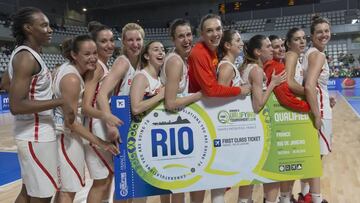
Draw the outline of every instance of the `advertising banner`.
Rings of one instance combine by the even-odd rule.
[[[207,98],[175,111],[167,111],[162,103],[141,116],[132,117],[130,113],[130,102],[127,96],[112,97],[111,104],[113,114],[125,122],[119,129],[122,142],[120,146],[121,154],[115,157],[115,194],[117,199],[124,199],[162,194],[195,191],[236,186],[315,177],[321,176],[321,165],[319,151],[318,135],[308,114],[292,112],[280,106],[275,96],[272,95],[263,110],[259,114],[253,113],[250,95],[244,98],[237,97],[227,98]]]

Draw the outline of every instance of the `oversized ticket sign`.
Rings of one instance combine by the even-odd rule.
[[[113,97],[111,105],[113,114],[119,117],[125,123],[119,128],[122,141],[120,145],[121,154],[114,159],[115,171],[115,194],[117,199],[124,199],[163,194],[185,192],[271,182],[317,177],[321,176],[321,167],[318,136],[316,131],[308,114],[293,112],[286,109],[279,105],[275,96],[272,95],[263,110],[258,115],[252,111],[251,97],[241,98],[237,97],[227,98],[206,98],[176,111],[170,112],[165,110],[163,102],[145,114],[131,119],[129,98],[127,96]]]

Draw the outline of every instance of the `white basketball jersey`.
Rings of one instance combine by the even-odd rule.
[[[297,83],[301,85],[303,85],[303,75],[304,73],[302,65],[298,60],[295,68],[295,74],[294,78]]]
[[[118,61],[121,58],[125,59],[128,62],[129,66],[128,70],[125,75],[120,82],[116,87],[114,91],[114,95],[116,96],[125,95],[129,95],[131,84],[135,74],[136,70],[131,64],[129,60],[125,55],[122,55],[117,58]]]
[[[82,99],[84,91],[84,82],[81,76],[78,71],[73,65],[68,62],[66,62],[60,66],[57,71],[54,77],[53,86],[53,90],[55,97],[56,98],[60,98],[62,97],[60,87],[60,85],[62,78],[69,74],[75,74],[79,79],[81,83],[80,86],[80,92],[77,107],[77,114],[76,121],[80,123],[82,123],[81,109],[82,105]],[[65,132],[69,134],[70,130],[65,128],[64,125],[64,116],[61,107],[57,107],[55,110],[55,117],[54,115],[56,133],[59,134],[65,133]]]
[[[234,64],[229,61],[225,60],[221,60],[218,65],[217,70],[217,74],[218,74],[220,70],[220,66],[225,63],[227,63],[231,65],[234,71],[235,75],[232,80],[232,86],[234,87],[238,87],[243,84],[244,84],[244,82],[240,75],[240,72],[239,71]]]
[[[45,142],[52,141],[56,140],[54,129],[53,116],[53,109],[31,114],[15,115],[14,132],[15,139],[21,140]],[[14,56],[20,51],[26,50],[32,54],[39,64],[41,69],[37,74],[33,75],[31,80],[30,87],[30,91],[28,96],[29,100],[51,100],[53,96],[51,82],[52,78],[49,70],[44,62],[38,53],[34,50],[27,46],[22,45],[18,47],[12,52],[9,63],[8,71],[10,80],[12,80],[14,71],[12,65]]]
[[[332,111],[330,105],[329,97],[329,93],[327,88],[327,84],[329,79],[330,74],[329,67],[327,61],[326,59],[324,63],[317,82],[317,86],[318,96],[317,94],[319,108],[321,115],[323,119],[331,119],[332,117]],[[304,79],[306,82],[306,77],[308,70],[309,66],[309,62],[308,59],[309,55],[315,51],[319,51],[316,48],[312,47],[305,53],[303,60],[302,67],[303,65],[304,75]]]
[[[183,60],[177,53],[173,52],[171,53],[170,53],[165,57],[164,64],[162,70],[160,74],[160,79],[162,83],[162,84],[166,84],[167,78],[165,70],[165,67],[169,59],[173,57],[177,57],[182,63],[182,74],[181,79],[179,83],[179,87],[177,93],[180,95],[186,95],[188,92],[189,79],[188,76],[188,69],[187,64],[185,64]]]
[[[142,69],[142,70],[137,72],[136,75],[139,74],[143,74],[147,79],[149,83],[149,85],[145,90],[145,95],[143,96],[150,96],[148,97],[155,96],[158,92],[159,90],[162,85],[159,77],[156,79],[151,76],[146,70]]]

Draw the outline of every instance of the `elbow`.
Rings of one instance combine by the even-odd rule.
[[[258,114],[262,109],[263,106],[259,105],[255,105],[253,109],[254,111],[254,113]]]
[[[140,110],[142,109],[136,106],[131,106],[131,110],[133,115],[137,115],[142,113],[144,111]]]
[[[315,90],[315,86],[311,84],[305,84],[304,90],[306,91],[304,92],[310,92],[314,90]]]
[[[10,111],[12,115],[16,115],[23,114],[25,113],[21,110],[20,106],[22,105],[12,104],[10,101]]]

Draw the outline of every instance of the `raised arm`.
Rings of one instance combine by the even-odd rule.
[[[80,96],[80,81],[78,77],[74,74],[68,74],[61,79],[60,83],[60,87],[61,93],[65,101],[66,101],[71,104],[71,106],[74,112],[77,112],[79,96]],[[97,145],[103,149],[109,151],[113,154],[115,155],[119,153],[119,152],[118,148],[114,145],[108,142],[106,142],[94,135],[80,123],[79,122],[75,120],[75,122],[71,123],[73,124],[65,122],[65,126],[82,137],[83,138],[96,145]],[[66,115],[64,115],[65,117],[65,121],[66,119]]]
[[[305,84],[305,91],[306,99],[310,105],[311,111],[313,114],[315,118],[315,120],[314,124],[317,129],[320,129],[322,124],[321,119],[320,111],[318,106],[317,95],[317,82],[321,72],[322,66],[324,65],[325,61],[325,55],[318,51],[315,51],[309,55],[308,61],[309,61],[307,73],[307,76]]]
[[[129,68],[130,68],[128,62],[122,57],[118,57],[115,61],[109,73],[102,83],[102,84],[99,91],[97,99],[97,103],[100,110],[106,112],[111,113],[110,107],[109,104],[109,98],[111,94],[114,90],[116,86],[124,77]]]
[[[275,75],[275,71],[273,72],[270,84],[267,87],[266,91],[264,93],[263,90],[263,81],[264,73],[262,69],[258,66],[256,65],[250,72],[249,76],[249,80],[251,84],[252,88],[252,105],[255,113],[257,113],[261,111],[261,110],[264,106],[270,96],[270,95],[274,88],[282,82],[286,80],[286,74],[283,72],[277,75]]]
[[[297,62],[299,57],[298,53],[292,51],[288,51],[286,54],[286,58],[285,67],[287,74],[287,82],[291,91],[298,95],[305,95],[304,87],[296,82],[295,78],[295,74]]]
[[[171,57],[167,62],[165,67],[163,67],[167,77],[165,87],[165,105],[166,109],[173,110],[178,107],[185,106],[189,104],[197,101],[201,98],[202,94],[201,92],[197,92],[188,96],[182,97],[177,97],[177,93],[183,72],[183,65],[181,61],[177,58],[175,57]]]
[[[160,101],[164,98],[164,87],[161,87],[160,92],[156,95],[148,99],[144,100],[144,95],[146,87],[150,85],[149,84],[147,78],[142,74],[137,74],[134,78],[131,87],[130,92],[131,104],[131,108],[133,115],[137,115],[145,111],[150,109]]]

